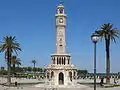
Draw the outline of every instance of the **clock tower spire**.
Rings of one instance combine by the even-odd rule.
[[[57,11],[55,17],[56,15],[56,52],[57,54],[61,54],[65,53],[65,47],[66,45],[65,36],[66,22],[66,15],[64,11],[64,6],[60,3],[57,7]]]

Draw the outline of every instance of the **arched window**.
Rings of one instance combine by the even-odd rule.
[[[69,72],[69,76],[71,82],[72,80],[72,72]]]
[[[49,77],[50,73],[48,71],[47,73],[47,79],[49,79]]]
[[[59,60],[59,64],[62,64],[62,57],[60,57]]]
[[[70,64],[70,57],[68,57],[68,64]]]
[[[61,8],[59,10],[61,15],[62,13],[63,15],[63,8]]]
[[[60,38],[60,41],[62,41],[62,38]]]
[[[57,64],[61,64],[61,58],[59,56],[59,63]]]
[[[62,64],[64,64],[64,57],[62,57]]]
[[[58,60],[58,56],[57,59],[57,65],[59,63]]]
[[[53,59],[53,64],[55,64],[55,57],[51,58]]]
[[[55,77],[54,76],[54,72],[52,70],[51,74],[51,78]]]
[[[65,64],[65,56],[64,58],[64,66]]]
[[[76,72],[74,70],[74,80],[76,77]]]
[[[64,75],[61,71],[59,74],[59,84],[62,85],[64,84]]]

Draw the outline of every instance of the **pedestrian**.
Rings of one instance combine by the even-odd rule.
[[[101,79],[100,86],[103,86],[104,78],[102,77]]]
[[[116,78],[114,78],[114,82],[115,86],[117,83],[116,82]]]

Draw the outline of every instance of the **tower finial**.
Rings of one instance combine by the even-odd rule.
[[[60,0],[60,5],[63,5],[64,1],[63,3],[63,0]]]

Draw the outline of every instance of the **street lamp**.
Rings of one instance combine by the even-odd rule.
[[[97,43],[99,39],[99,35],[95,33],[93,33],[91,37],[92,41],[94,44],[94,90],[96,90],[96,43]]]

